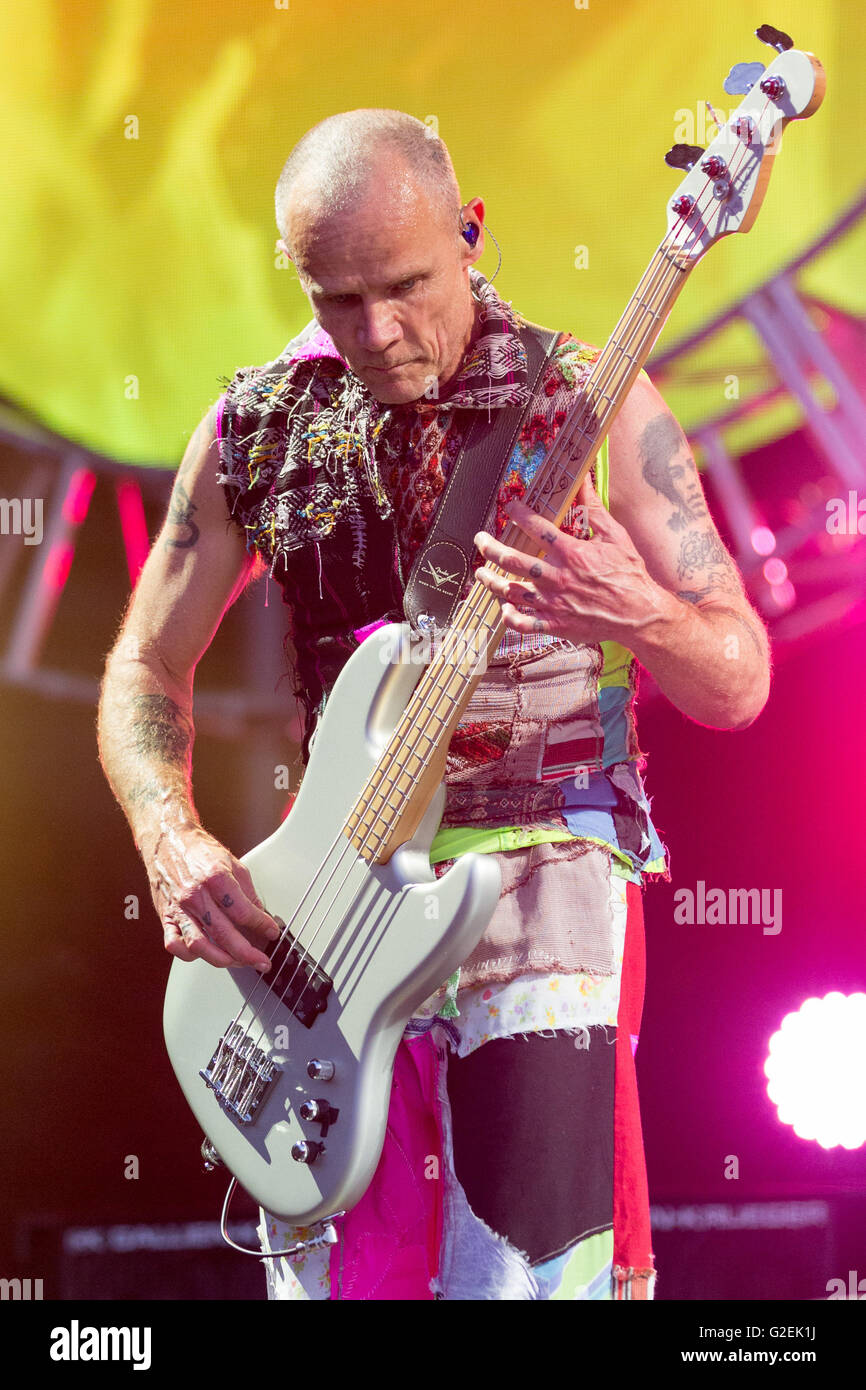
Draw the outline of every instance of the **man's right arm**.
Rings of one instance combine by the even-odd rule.
[[[202,957],[215,966],[270,965],[262,948],[279,930],[265,911],[245,867],[202,827],[192,799],[191,760],[194,736],[192,701],[194,671],[226,611],[253,575],[255,565],[237,528],[229,522],[223,493],[215,478],[218,462],[215,406],[194,432],[177,473],[164,526],[143,568],[118,639],[107,660],[98,716],[99,751],[104,772],[127,818],[147,869],[168,952],[187,961]]]

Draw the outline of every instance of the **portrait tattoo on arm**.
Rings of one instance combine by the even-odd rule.
[[[186,534],[177,539],[166,538],[166,546],[176,548],[192,548],[199,538],[199,529],[192,517],[197,508],[191,501],[182,483],[177,478],[169,505],[168,522],[185,530]]]
[[[699,483],[697,469],[690,455],[686,461],[675,461],[685,442],[682,432],[674,419],[669,414],[662,414],[649,421],[641,433],[639,444],[643,478],[652,488],[670,502],[675,511],[666,523],[671,530],[680,531],[709,512]]]

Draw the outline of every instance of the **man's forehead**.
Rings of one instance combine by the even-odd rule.
[[[293,252],[298,271],[307,282],[317,281],[326,290],[332,290],[350,281],[362,281],[372,287],[387,286],[429,271],[440,257],[439,237],[428,216],[397,218],[375,210],[372,216],[362,218],[332,217],[305,224],[301,234],[293,238]]]
[[[370,237],[381,240],[383,232],[393,231],[395,243],[416,231],[431,233],[443,219],[441,200],[434,197],[429,189],[403,165],[383,163],[371,172],[359,186],[332,197],[319,188],[315,178],[308,178],[293,191],[287,218],[291,239],[298,249]]]

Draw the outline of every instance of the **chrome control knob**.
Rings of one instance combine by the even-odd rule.
[[[316,1098],[302,1103],[299,1109],[300,1118],[306,1121],[316,1121],[327,1125],[337,1113],[326,1099]]]
[[[292,1147],[291,1154],[296,1161],[312,1165],[327,1146],[322,1142],[304,1140],[296,1142]]]
[[[334,1062],[330,1060],[312,1059],[307,1063],[307,1073],[310,1078],[314,1080],[329,1081],[334,1078],[335,1070],[335,1066]]]

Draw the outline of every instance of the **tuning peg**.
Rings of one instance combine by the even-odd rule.
[[[774,48],[780,53],[790,50],[793,46],[793,39],[783,31],[778,30],[771,26],[766,24],[759,27],[755,32],[756,36],[762,42]]]
[[[724,91],[730,95],[747,95],[766,69],[764,65],[758,62],[735,64],[731,70],[723,85]]]
[[[704,147],[681,144],[676,144],[664,156],[666,163],[673,168],[690,170],[705,152]]]

